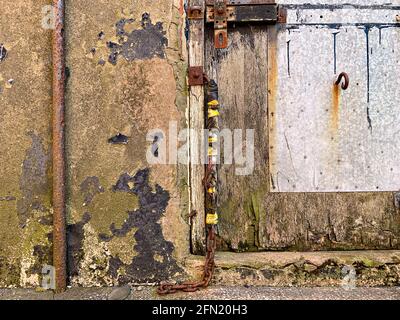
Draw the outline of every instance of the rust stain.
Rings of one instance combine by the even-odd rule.
[[[180,0],[179,11],[180,16],[183,16],[185,11],[184,4],[184,0]]]
[[[338,132],[340,121],[340,107],[341,89],[340,85],[333,84],[332,91],[332,104],[330,112],[329,127],[327,131],[327,138],[329,142],[329,147],[325,156],[325,161],[328,167],[336,168],[338,164],[337,160],[339,155],[338,142],[339,144],[338,137]]]
[[[332,93],[332,108],[331,113],[330,126],[332,133],[336,134],[339,126],[340,116],[340,96],[341,90],[339,85],[334,84],[333,86]]]
[[[269,168],[270,174],[273,174],[274,172],[273,168],[276,162],[276,143],[277,139],[276,124],[276,96],[278,85],[278,70],[277,47],[277,42],[278,28],[275,26],[269,28],[268,51],[268,115],[269,147]],[[272,187],[273,189],[273,182]]]

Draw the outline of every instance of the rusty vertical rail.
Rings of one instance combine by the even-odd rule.
[[[64,120],[65,104],[65,64],[64,31],[64,0],[53,0],[54,12],[53,50],[52,54],[53,58],[53,112],[52,125],[53,141],[52,145],[53,177],[53,206],[54,210],[53,219],[53,262],[55,269],[55,283],[57,292],[63,292],[66,288],[66,281],[67,277],[66,266],[66,219],[65,196],[65,154],[64,150],[65,142],[65,124]]]

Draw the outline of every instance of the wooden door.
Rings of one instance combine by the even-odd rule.
[[[400,12],[398,7],[384,4],[360,5],[356,2],[348,7],[339,0],[327,5],[309,5],[302,1],[281,1],[288,11],[288,23],[272,26],[253,23],[230,25],[229,30],[229,45],[227,49],[215,49],[213,30],[209,25],[205,32],[205,64],[207,74],[219,84],[221,108],[221,129],[254,129],[254,172],[244,176],[236,175],[237,166],[222,164],[219,169],[220,187],[220,202],[219,249],[239,252],[277,250],[298,251],[400,249],[400,214],[395,205],[394,194],[400,184],[397,158],[400,153],[397,147],[400,129],[396,111],[400,90],[395,84],[394,74],[399,69],[400,48],[398,42],[400,29],[396,17]],[[321,156],[321,150],[331,150],[332,146],[324,146],[324,141],[332,142],[332,112],[338,112],[335,140],[341,138],[334,156]],[[346,92],[335,92],[334,81],[342,70],[350,74],[351,88]],[[320,167],[326,157],[328,165],[323,168],[329,176],[324,187],[318,188],[321,178],[313,178],[312,174],[321,174]],[[281,189],[277,188],[277,172],[287,178],[287,186]],[[297,190],[295,184],[293,171],[300,171]],[[357,160],[374,158],[369,167]],[[337,162],[340,157],[344,159],[340,168]],[[382,150],[386,153],[384,157],[376,154]],[[358,148],[358,143],[365,143],[365,148]],[[374,128],[371,133],[371,120]]]

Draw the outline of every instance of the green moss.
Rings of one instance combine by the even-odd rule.
[[[257,190],[246,193],[243,197],[243,201],[234,197],[229,198],[220,205],[220,221],[226,230],[227,229],[230,234],[237,234],[237,230],[233,229],[238,227],[231,221],[238,221],[238,207],[242,211],[244,215],[240,220],[247,224],[247,234],[239,237],[238,251],[242,252],[244,251],[255,252],[259,251],[260,244],[259,237],[259,228],[261,216],[263,216],[263,212],[265,209],[263,202],[268,189],[264,186],[260,186]],[[239,228],[243,228],[242,224]]]
[[[257,251],[260,246],[259,236],[259,232],[260,218],[265,208],[263,204],[266,193],[268,192],[266,186],[260,186],[257,190],[253,192],[248,194],[245,199],[245,205],[244,207],[246,211],[248,217],[254,227],[253,229],[254,233],[252,237],[253,243],[252,249],[257,249]]]
[[[379,265],[380,264],[376,262],[367,258],[362,258],[361,261],[365,267],[371,268],[375,267]]]
[[[220,207],[220,218],[221,222],[226,222],[227,226],[229,226],[229,222],[232,221],[234,221],[234,219],[236,212],[237,206],[238,204],[234,201],[231,199],[229,199],[223,203],[222,204]]]
[[[20,272],[19,268],[15,267],[20,265],[19,261],[12,263],[9,262],[6,257],[4,257],[0,256],[0,288],[10,287],[10,286],[14,287],[20,285]]]
[[[109,190],[96,196],[90,205],[85,209],[92,215],[91,224],[94,229],[99,233],[109,234],[110,226],[114,223],[117,228],[121,227],[128,216],[128,211],[132,211],[138,208],[138,199],[135,195],[124,192],[114,192]]]
[[[49,245],[49,240],[48,242],[47,234],[53,230],[50,226],[43,225],[36,221],[31,221],[27,226],[24,233],[24,238],[22,244],[22,251],[24,255],[31,256],[34,245]]]
[[[113,238],[110,242],[108,242],[107,246],[110,252],[113,257],[118,257],[121,261],[127,265],[131,264],[133,259],[137,254],[134,250],[136,244],[136,240],[134,236],[137,231],[137,228],[134,228],[123,237],[117,237]]]

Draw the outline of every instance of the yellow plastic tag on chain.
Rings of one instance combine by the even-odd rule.
[[[206,224],[209,225],[217,225],[218,223],[218,214],[216,213],[214,214],[207,214],[206,220]]]
[[[208,156],[217,156],[218,152],[217,150],[214,150],[211,146],[208,150]]]
[[[209,106],[218,106],[219,104],[220,103],[216,100],[213,100],[209,102],[208,105]]]
[[[210,109],[208,111],[208,118],[218,117],[220,114],[218,110],[214,110]]]

